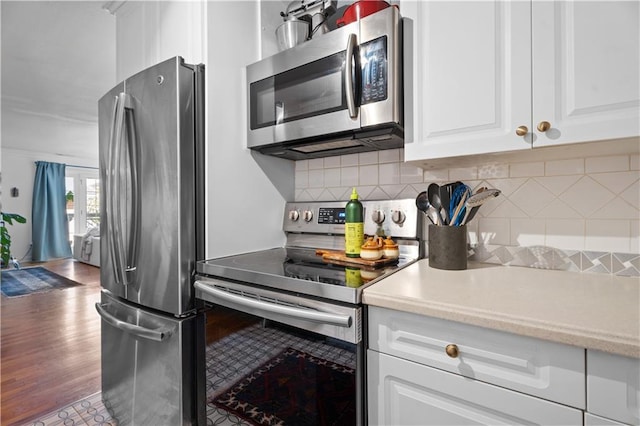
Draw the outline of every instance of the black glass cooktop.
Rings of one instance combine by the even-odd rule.
[[[394,272],[414,260],[402,257],[379,268],[351,265],[347,266],[324,262],[321,256],[316,254],[315,249],[293,248],[277,248],[197,262],[197,270],[199,274],[251,284],[302,294],[351,303],[360,303],[362,288]]]

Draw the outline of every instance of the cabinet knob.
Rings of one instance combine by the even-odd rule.
[[[517,126],[516,133],[519,136],[525,136],[528,132],[528,128],[525,126],[523,125],[518,127]]]
[[[551,128],[551,124],[547,121],[541,121],[537,126],[538,131],[543,132],[545,132]]]
[[[448,356],[452,358],[454,358],[458,357],[459,353],[459,349],[458,349],[457,345],[453,344],[449,344],[445,347],[445,351]]]

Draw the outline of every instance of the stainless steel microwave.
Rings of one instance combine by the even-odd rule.
[[[397,7],[389,7],[248,66],[246,70],[248,103],[248,147],[264,154],[297,160],[403,147],[402,21]]]

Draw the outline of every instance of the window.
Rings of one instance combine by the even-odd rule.
[[[100,220],[100,183],[97,170],[88,171],[84,169],[78,170],[74,168],[67,168],[65,181],[66,185],[67,203],[67,214],[69,221],[69,239],[73,245],[73,235],[83,235],[91,228],[99,226]]]

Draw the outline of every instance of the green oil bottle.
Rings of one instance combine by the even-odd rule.
[[[363,208],[362,204],[358,199],[358,195],[355,187],[354,186],[350,199],[345,208],[345,255],[348,257],[360,257],[361,246],[364,241],[364,231]]]

